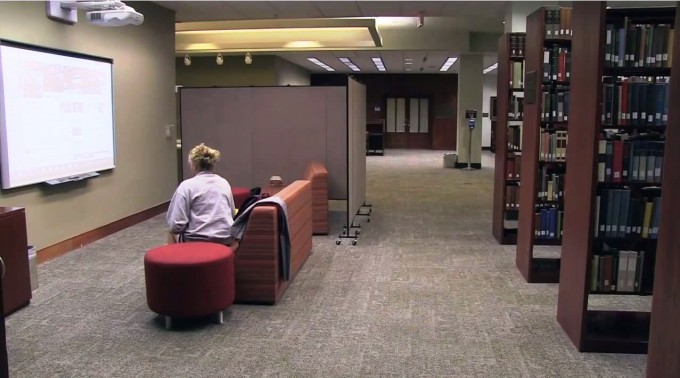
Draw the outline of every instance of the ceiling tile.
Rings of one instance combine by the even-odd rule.
[[[270,1],[269,3],[270,7],[274,9],[278,17],[276,18],[323,18],[324,16],[315,5],[315,2],[303,1]]]
[[[397,17],[401,16],[401,7],[400,2],[390,1],[371,1],[369,2],[358,2],[358,5],[361,11],[362,16],[371,17]]]
[[[222,2],[229,5],[237,11],[245,16],[246,19],[271,19],[278,18],[277,11],[274,7],[271,6],[269,2],[255,1],[245,1],[241,2],[237,1],[230,1],[226,2]]]
[[[362,15],[356,1],[316,1],[318,2],[313,2],[316,8],[321,12],[323,17],[358,17],[362,16]]]
[[[400,16],[418,16],[422,12],[424,16],[441,16],[446,6],[446,2],[440,1],[410,1],[406,2],[401,2],[399,6],[400,6]]]

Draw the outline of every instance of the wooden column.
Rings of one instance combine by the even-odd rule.
[[[666,144],[662,182],[662,204],[656,258],[653,301],[648,351],[647,378],[673,378],[680,377],[680,324],[678,320],[680,316],[680,236],[680,180],[680,120],[680,111],[678,105],[680,98],[680,21],[680,3],[677,4],[673,53],[673,66],[671,70],[671,80],[668,122],[666,129]]]

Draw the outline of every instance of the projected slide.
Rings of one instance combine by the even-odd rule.
[[[2,188],[11,188],[96,171],[114,168],[114,131],[112,85],[112,62],[70,56],[0,43],[0,167],[2,171]]]

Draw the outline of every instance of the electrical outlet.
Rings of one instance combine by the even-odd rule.
[[[172,136],[172,127],[173,129],[174,125],[165,125],[165,134],[166,138],[171,138]]]

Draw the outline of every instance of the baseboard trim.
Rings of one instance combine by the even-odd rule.
[[[91,243],[129,227],[139,223],[167,211],[170,202],[168,201],[158,205],[100,227],[42,249],[37,252],[37,257],[38,263],[42,263],[64,255],[83,246]]]
[[[463,168],[467,168],[467,163],[456,162],[454,168],[461,169]],[[471,168],[476,169],[480,169],[482,168],[481,163],[471,163]]]
[[[487,151],[491,151],[491,147],[489,146],[487,147],[482,147],[482,150]]]

